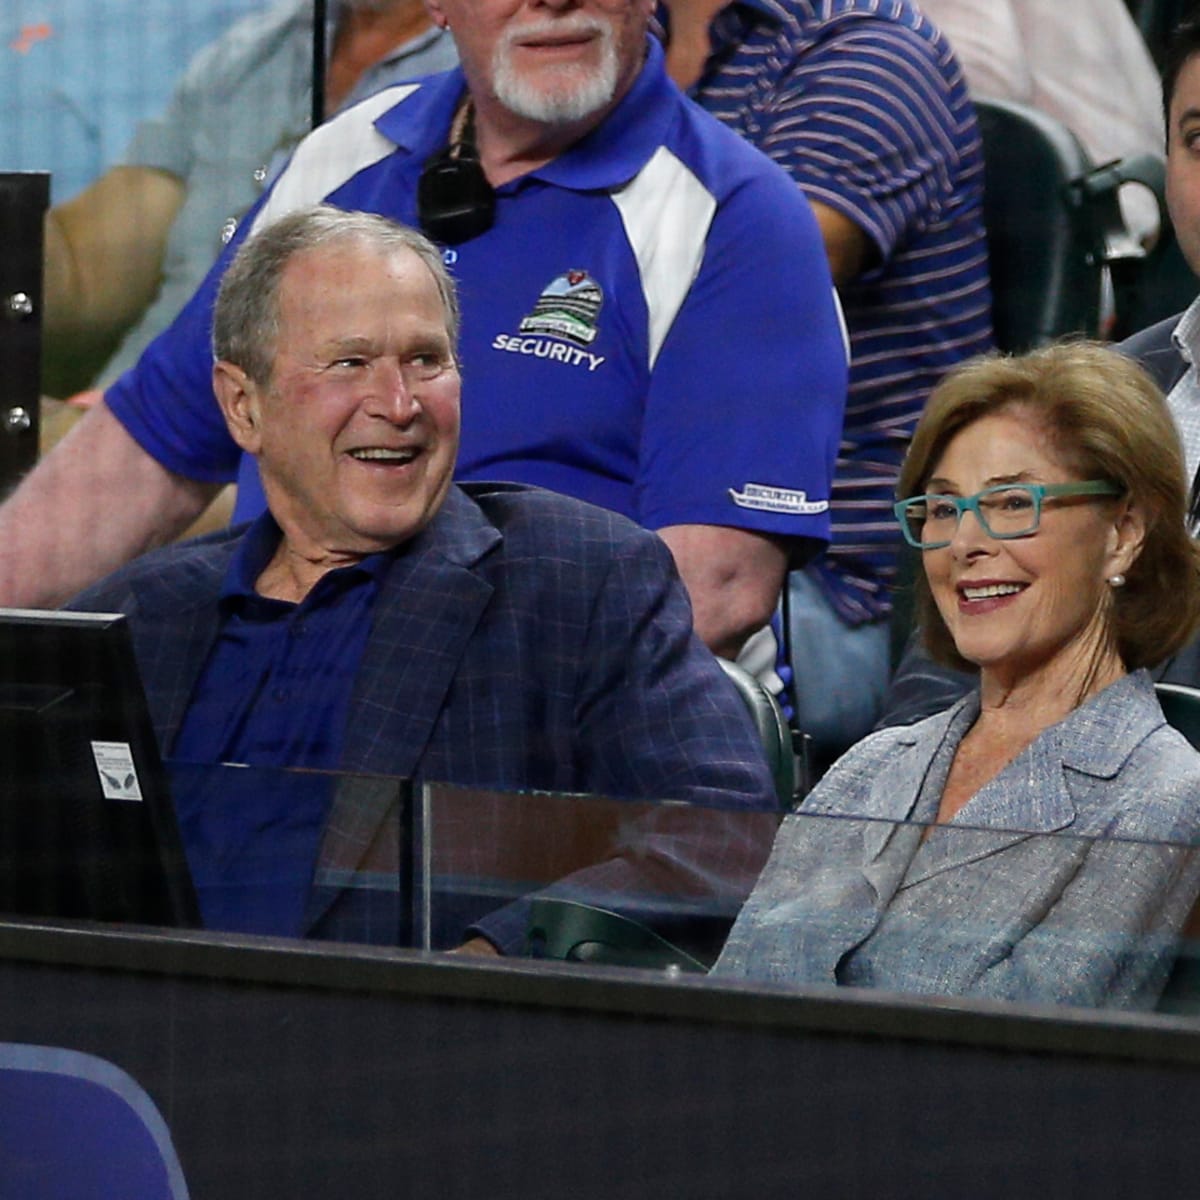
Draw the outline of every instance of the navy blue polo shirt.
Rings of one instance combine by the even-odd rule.
[[[391,555],[382,553],[325,574],[300,604],[266,598],[255,591],[255,583],[278,547],[281,534],[269,512],[256,520],[230,563],[220,595],[221,630],[198,680],[170,757],[177,762],[246,764],[255,767],[336,769],[339,764],[351,695],[368,636],[374,600]],[[287,935],[300,934],[320,841],[333,793],[333,777],[289,772],[224,769],[213,772],[184,772],[174,794],[182,837],[206,928]]]

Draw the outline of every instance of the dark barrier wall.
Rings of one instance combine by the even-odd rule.
[[[341,1195],[419,1200],[572,1198],[681,1200],[870,1195],[893,1197],[1178,1195],[1195,1191],[1194,1126],[1200,1107],[1200,1027],[1178,1018],[1033,1015],[995,1006],[955,1007],[881,997],[762,994],[626,971],[470,961],[404,952],[284,947],[190,936],[97,935],[0,925],[0,1027],[6,1040],[53,1044],[101,1055],[128,1071],[150,1092],[169,1123],[194,1200]]]

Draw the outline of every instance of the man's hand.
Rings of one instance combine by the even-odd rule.
[[[482,937],[473,937],[449,952],[453,954],[501,957],[499,951],[486,939]]]

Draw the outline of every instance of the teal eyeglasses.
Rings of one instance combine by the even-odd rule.
[[[1033,484],[1002,484],[986,488],[971,496],[931,494],[917,496],[896,502],[893,508],[907,542],[915,548],[925,550],[949,546],[965,511],[973,511],[985,532],[993,538],[1003,540],[1030,536],[1039,529],[1043,502],[1047,498],[1091,495],[1117,496],[1124,490],[1108,481],[1093,481],[1047,485]]]

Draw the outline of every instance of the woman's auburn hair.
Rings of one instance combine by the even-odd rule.
[[[1054,344],[1017,356],[993,353],[975,358],[949,373],[932,393],[916,429],[900,473],[897,494],[902,499],[921,494],[953,437],[980,418],[1016,407],[1047,431],[1061,456],[1082,479],[1106,480],[1120,487],[1123,498],[1139,508],[1145,521],[1145,538],[1138,557],[1126,573],[1126,586],[1113,590],[1109,630],[1127,670],[1166,660],[1186,644],[1200,625],[1200,549],[1187,530],[1187,484],[1183,454],[1175,425],[1160,389],[1136,362],[1099,343],[1078,340]],[[923,571],[914,580],[915,616],[928,649],[935,660],[962,669],[975,668],[960,656],[936,606]]]

